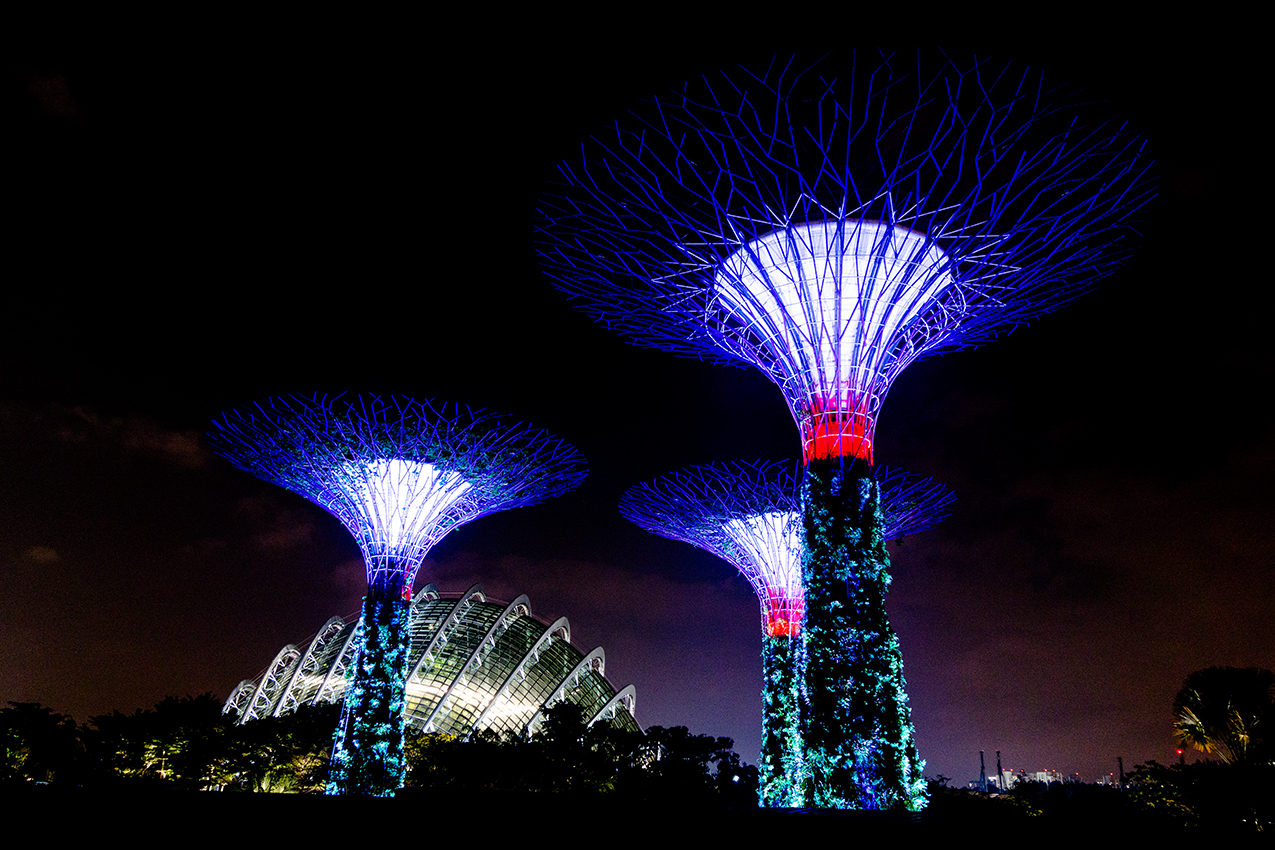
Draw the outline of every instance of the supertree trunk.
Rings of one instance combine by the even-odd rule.
[[[763,716],[760,758],[760,804],[764,807],[799,807],[803,805],[800,783],[802,749],[798,724],[798,700],[796,667],[801,645],[800,636],[763,634],[762,655],[763,677]]]
[[[803,630],[803,667],[800,720],[804,740],[805,804],[817,807],[920,810],[926,803],[922,766],[916,749],[904,685],[900,647],[886,615],[884,598],[891,577],[882,529],[879,487],[864,462],[834,457],[809,461],[804,484],[803,524],[807,539],[802,569],[807,597],[806,621]]]
[[[372,796],[392,796],[405,783],[404,728],[405,687],[410,646],[410,593],[403,570],[389,569],[375,574],[362,607],[362,639],[354,679],[346,693],[341,721],[336,733],[326,793]]]

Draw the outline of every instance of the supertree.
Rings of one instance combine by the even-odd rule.
[[[648,103],[583,147],[581,156],[562,163],[560,184],[542,197],[537,225],[538,252],[549,273],[581,308],[639,342],[715,361],[758,367],[778,385],[799,428],[804,462],[805,581],[807,604],[802,722],[809,776],[808,805],[871,808],[924,806],[920,770],[906,756],[907,706],[878,702],[879,678],[901,677],[901,662],[883,604],[889,567],[877,512],[880,491],[870,475],[877,418],[891,383],[910,363],[936,353],[976,345],[1075,296],[1119,263],[1131,247],[1130,217],[1154,195],[1144,143],[1126,126],[1072,90],[1049,85],[1041,74],[983,61],[914,55],[851,58],[848,73],[837,77],[828,59],[806,67],[791,59],[690,85]]]
[[[760,462],[696,466],[632,488],[622,498],[619,511],[629,520],[651,532],[705,549],[737,568],[751,584],[761,604],[763,687],[763,714],[760,761],[760,802],[765,806],[802,806],[802,749],[798,722],[799,644],[806,605],[801,575],[804,544],[801,509],[801,469],[788,464]],[[878,469],[883,532],[890,540],[926,530],[941,521],[954,497],[942,485],[900,472]]]
[[[403,712],[410,639],[408,624],[412,582],[429,550],[451,530],[494,512],[534,504],[577,487],[586,474],[584,460],[572,447],[546,432],[454,404],[396,396],[277,397],[226,413],[213,422],[209,437],[214,450],[240,469],[301,495],[333,514],[356,539],[365,561],[368,583],[360,624],[361,644],[353,680],[348,688],[331,760],[328,793],[392,796],[404,783]]]

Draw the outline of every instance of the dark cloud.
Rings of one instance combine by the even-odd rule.
[[[34,562],[43,564],[47,564],[55,562],[59,560],[58,552],[54,549],[50,547],[36,545],[29,548],[25,553],[25,557]]]

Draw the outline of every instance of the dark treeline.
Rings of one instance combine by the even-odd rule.
[[[992,795],[946,787],[944,778],[929,783],[930,805],[911,825],[946,829],[995,825],[1027,835],[1088,834],[1098,825],[1143,830],[1197,830],[1215,835],[1244,835],[1275,829],[1275,755],[1271,747],[1272,675],[1243,670],[1189,678],[1175,703],[1175,729],[1182,741],[1217,759],[1166,766],[1151,761],[1128,770],[1125,788],[1071,783],[1020,782],[1006,794]],[[292,714],[238,725],[221,711],[222,701],[209,695],[166,699],[150,709],[92,717],[84,726],[37,703],[11,703],[0,711],[0,786],[136,790],[205,790],[314,793],[322,791],[340,706],[303,707]],[[755,809],[757,797],[757,770],[741,763],[730,739],[691,734],[685,727],[652,727],[645,733],[620,731],[602,722],[588,727],[576,706],[561,704],[549,710],[541,728],[531,738],[504,738],[482,731],[465,740],[443,735],[412,734],[407,740],[408,776],[404,797],[421,794],[465,812],[494,797],[516,808],[519,799],[545,801],[548,795],[568,806],[580,798],[612,801],[621,806]],[[841,817],[886,813],[839,813]]]
[[[0,732],[4,745],[0,760],[0,782],[42,783],[64,787],[142,787],[224,791],[317,793],[323,790],[340,705],[304,706],[293,713],[236,725],[233,717],[221,713],[222,701],[207,693],[199,697],[167,698],[151,709],[93,717],[84,726],[37,703],[11,703],[0,711]],[[740,761],[731,739],[692,734],[684,727],[651,727],[645,734],[620,730],[602,722],[588,727],[576,706],[563,703],[549,710],[540,731],[529,738],[503,737],[483,731],[466,740],[444,735],[413,734],[407,739],[408,789],[457,794],[480,792],[605,796],[620,802],[662,801],[753,808],[757,798],[757,770]]]
[[[981,793],[975,790],[951,788],[930,781],[930,804],[926,814],[946,822],[1001,826],[1008,829],[1033,828],[1043,835],[1081,833],[1103,824],[1131,829],[1206,831],[1215,836],[1243,836],[1275,829],[1275,765],[1263,764],[1230,765],[1211,760],[1168,766],[1151,761],[1134,767],[1126,775],[1125,787],[1074,782],[1020,781],[1006,793]]]
[[[1246,835],[1275,829],[1275,671],[1257,668],[1212,667],[1190,673],[1173,701],[1172,716],[1174,734],[1182,748],[1192,748],[1212,758],[1188,764],[1183,751],[1178,764],[1167,766],[1151,761],[1135,766],[1124,779],[1124,788],[1076,783],[1019,782],[1006,794],[991,795],[945,787],[946,780],[930,783],[932,812],[967,815],[983,822],[989,817],[1031,822],[1045,828],[1067,829],[1079,824],[1117,822],[1149,827],[1194,828],[1218,834]]]
[[[548,711],[546,721],[537,733],[529,738],[499,737],[490,732],[479,732],[466,741],[439,735],[419,735],[408,739],[408,787],[437,792],[473,793],[511,791],[608,797],[619,802],[654,802],[751,808],[757,805],[758,771],[740,761],[730,738],[691,734],[685,727],[650,727],[645,733],[622,731],[602,722],[587,727],[577,706],[561,703]]]
[[[236,726],[233,717],[222,714],[222,702],[209,693],[198,697],[167,698],[154,707],[126,715],[119,712],[93,717],[84,726],[37,703],[11,703],[0,711],[0,733],[5,741],[0,757],[0,781],[39,782],[59,786],[151,785],[195,790],[278,791],[315,791],[322,787],[339,706],[306,707],[292,714]]]

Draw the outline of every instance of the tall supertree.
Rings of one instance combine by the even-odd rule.
[[[870,473],[877,419],[891,383],[910,363],[936,353],[976,345],[1075,296],[1122,261],[1133,242],[1128,221],[1154,194],[1143,140],[1076,91],[1048,84],[1042,74],[981,60],[963,62],[914,54],[850,58],[849,73],[837,76],[829,59],[807,67],[791,59],[702,81],[650,101],[561,165],[562,182],[541,198],[537,248],[548,271],[581,308],[639,342],[715,361],[758,367],[779,386],[798,427],[804,461],[806,664],[802,716],[808,770],[807,805],[858,808],[924,806],[920,773],[897,736],[907,706],[882,697],[881,679],[901,681],[901,659],[883,605],[889,570],[878,510],[880,492]]]
[[[759,462],[693,467],[632,488],[624,495],[619,509],[626,518],[648,531],[702,548],[736,567],[749,580],[761,603],[763,686],[763,714],[760,762],[760,803],[766,807],[804,805],[802,788],[803,756],[798,718],[799,651],[805,604],[802,571],[804,540],[801,509],[801,469],[791,465]],[[940,484],[881,468],[877,473],[881,494],[882,529],[891,540],[923,531],[942,521],[954,496]]]
[[[494,415],[453,404],[404,398],[345,395],[274,398],[229,412],[213,422],[209,437],[214,450],[242,470],[299,494],[333,514],[356,539],[365,560],[369,588],[362,609],[360,653],[334,743],[328,792],[388,796],[404,784],[403,715],[410,637],[408,626],[412,582],[428,551],[451,530],[494,512],[536,503],[575,488],[586,476],[584,460],[572,447],[548,433]]]

